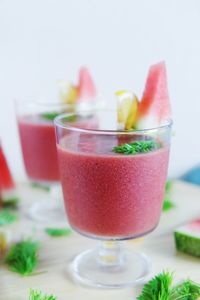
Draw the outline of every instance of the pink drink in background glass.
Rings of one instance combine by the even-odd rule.
[[[55,131],[53,121],[53,119],[61,113],[75,110],[75,106],[57,102],[36,101],[32,100],[33,101],[16,101],[16,110],[19,135],[23,157],[26,173],[31,182],[32,182],[49,189],[49,199],[45,200],[40,199],[31,206],[29,211],[29,215],[31,218],[40,222],[59,222],[64,221],[64,213],[63,200],[61,192],[59,170],[58,166]]]
[[[60,178],[59,175],[56,146],[55,130],[53,125],[53,121],[49,120],[44,120],[38,115],[28,115],[30,116],[18,117],[18,123],[19,131],[24,162],[27,174],[30,178],[34,180],[49,181],[59,181]]]
[[[53,120],[49,120],[42,117],[42,114],[32,114],[18,117],[18,125],[21,144],[23,157],[26,171],[28,176],[31,180],[45,182],[53,182],[60,181],[57,153],[56,144],[55,128],[54,127]],[[78,125],[84,128],[87,128],[88,121],[87,118],[83,121],[79,121]],[[90,126],[93,128],[97,126],[95,118],[89,121]]]
[[[77,145],[77,133],[73,133],[63,138],[58,146],[58,154],[65,202],[68,218],[72,227],[86,235],[92,235],[101,237],[124,238],[140,236],[154,229],[159,221],[162,206],[164,189],[167,173],[169,152],[169,148],[165,147],[146,154],[132,155],[122,155],[112,152],[112,148],[118,144],[119,140],[114,136],[105,136],[97,137],[86,135],[80,133],[79,140],[80,141]]]

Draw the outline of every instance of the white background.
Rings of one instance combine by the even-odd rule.
[[[173,109],[175,137],[173,137],[170,170],[170,176],[178,176],[187,169],[200,161],[200,7],[200,1],[195,0],[83,0],[0,0],[0,135],[12,169],[17,178],[25,177],[23,168],[12,100],[16,97],[37,96],[45,96],[56,97],[56,83],[57,79],[76,80],[77,70],[82,65],[87,65],[92,72],[100,92],[111,100],[115,90],[123,88],[134,90],[139,97],[141,95],[148,69],[151,64],[164,59],[167,63],[169,87]]]

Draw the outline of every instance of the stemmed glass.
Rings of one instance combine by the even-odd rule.
[[[59,116],[54,120],[56,129],[58,157],[60,169],[61,179],[66,211],[69,223],[74,230],[83,235],[100,241],[97,248],[88,250],[80,254],[74,259],[72,269],[75,276],[83,283],[94,286],[112,288],[131,286],[141,283],[150,271],[150,261],[144,254],[134,252],[124,246],[125,240],[139,237],[150,233],[158,224],[161,212],[168,166],[172,120],[166,120],[165,124],[159,127],[142,130],[118,130],[116,111],[112,110],[102,110],[97,112],[91,112],[87,114],[66,114]],[[151,141],[158,146],[150,152],[128,155],[113,152],[114,147],[140,141]],[[68,122],[69,117],[74,119],[73,123]],[[82,120],[85,120],[84,126],[79,125]],[[96,120],[95,126],[91,121]]]
[[[35,220],[43,222],[55,222],[65,220],[62,194],[60,186],[60,178],[57,158],[57,154],[55,132],[53,121],[54,118],[61,113],[75,111],[75,106],[73,105],[58,103],[48,101],[31,99],[31,101],[15,101],[17,120],[22,151],[26,172],[31,182],[50,188],[50,199],[47,201],[37,201],[30,207],[29,215]]]

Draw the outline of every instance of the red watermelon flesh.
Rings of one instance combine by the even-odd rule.
[[[15,186],[15,184],[11,174],[10,170],[8,166],[7,161],[5,156],[1,144],[0,146],[0,190],[3,191],[14,188]]]
[[[81,100],[93,100],[96,96],[96,88],[92,78],[87,68],[86,67],[82,67],[79,72],[78,92],[78,99]]]
[[[165,121],[171,117],[171,109],[168,91],[167,78],[165,62],[160,62],[150,67],[146,82],[145,88],[142,99],[139,105],[138,120],[138,127],[142,127],[143,123],[145,126],[160,125]]]

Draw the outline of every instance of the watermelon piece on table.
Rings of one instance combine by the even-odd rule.
[[[78,92],[78,98],[80,101],[84,100],[92,100],[96,97],[97,91],[96,93],[96,88],[92,78],[87,68],[86,67],[82,67],[79,72]]]
[[[164,62],[160,62],[150,67],[146,82],[145,89],[142,98],[141,102],[139,103],[138,114],[137,127],[141,129],[157,126],[163,124],[167,120],[171,118],[171,107],[169,97],[167,81],[167,76],[165,64]]]
[[[179,227],[175,230],[174,235],[177,250],[195,256],[200,257],[200,218],[198,219],[193,221],[185,225]]]

